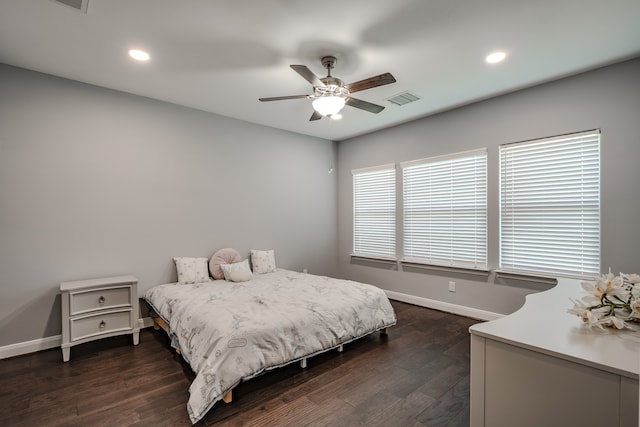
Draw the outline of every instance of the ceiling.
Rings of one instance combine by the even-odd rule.
[[[337,141],[423,117],[482,99],[588,70],[640,55],[640,0],[326,0],[313,2],[306,0],[89,0],[86,14],[51,0],[1,0],[0,5],[0,62],[281,129]],[[301,99],[261,103],[257,98],[312,93],[311,85],[288,66],[292,64],[305,64],[319,77],[326,76],[319,59],[328,54],[339,59],[332,74],[348,83],[390,71],[398,82],[356,93],[357,98],[387,107],[378,115],[347,106],[341,120],[324,119],[310,122],[311,100]],[[385,99],[407,91],[421,99],[401,107]],[[152,59],[143,63],[132,61],[126,52],[133,47],[148,50]],[[483,58],[493,50],[503,50],[509,55],[502,63],[490,65]]]

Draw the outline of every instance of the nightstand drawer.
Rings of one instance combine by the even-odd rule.
[[[70,319],[70,337],[71,341],[81,340],[90,337],[119,331],[132,330],[131,317],[131,308],[125,310],[113,311],[94,315],[90,315],[73,319]]]
[[[75,292],[70,294],[70,316],[93,311],[98,310],[131,306],[131,286],[123,286],[121,287],[113,287],[80,292]]]

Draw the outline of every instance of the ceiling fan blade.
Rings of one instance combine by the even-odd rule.
[[[308,98],[309,95],[295,95],[291,96],[285,96],[275,97],[259,98],[259,101],[265,102],[268,101],[289,100],[287,99],[299,99]]]
[[[346,105],[364,110],[373,113],[378,113],[382,111],[385,107],[365,101],[351,97],[347,97],[346,101]]]
[[[384,85],[396,82],[395,78],[389,73],[386,73],[365,79],[349,84],[345,86],[349,91],[350,93],[354,93],[360,91]]]
[[[309,120],[310,121],[315,121],[321,119],[323,116],[321,114],[314,110],[314,111]]]
[[[321,87],[325,87],[325,85],[309,68],[304,65],[290,65],[290,67],[310,83],[314,86]]]

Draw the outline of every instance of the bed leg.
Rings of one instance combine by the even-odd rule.
[[[338,346],[337,351],[339,352],[343,352],[343,346],[342,344]]]
[[[383,335],[387,335],[389,334],[388,329],[389,328],[384,328],[380,330],[380,334]]]
[[[232,401],[232,390],[230,390],[223,396],[222,400],[226,403],[231,403]]]
[[[304,358],[300,360],[300,365],[302,369],[308,368],[307,367],[307,358]]]
[[[154,319],[153,317],[153,329],[156,330],[160,330],[161,328],[159,321],[158,322],[159,317],[155,317]]]

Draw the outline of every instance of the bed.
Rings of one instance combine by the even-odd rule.
[[[343,345],[377,331],[385,332],[396,323],[395,313],[385,293],[380,289],[372,285],[280,269],[268,273],[253,275],[250,280],[235,283],[224,280],[217,280],[186,284],[177,283],[158,285],[146,291],[143,297],[155,312],[157,322],[168,333],[172,345],[190,365],[196,376],[191,386],[187,410],[192,423],[196,423],[220,400],[230,401],[232,389],[241,382],[273,369],[298,361],[305,367],[307,358],[334,349],[342,350]]]

